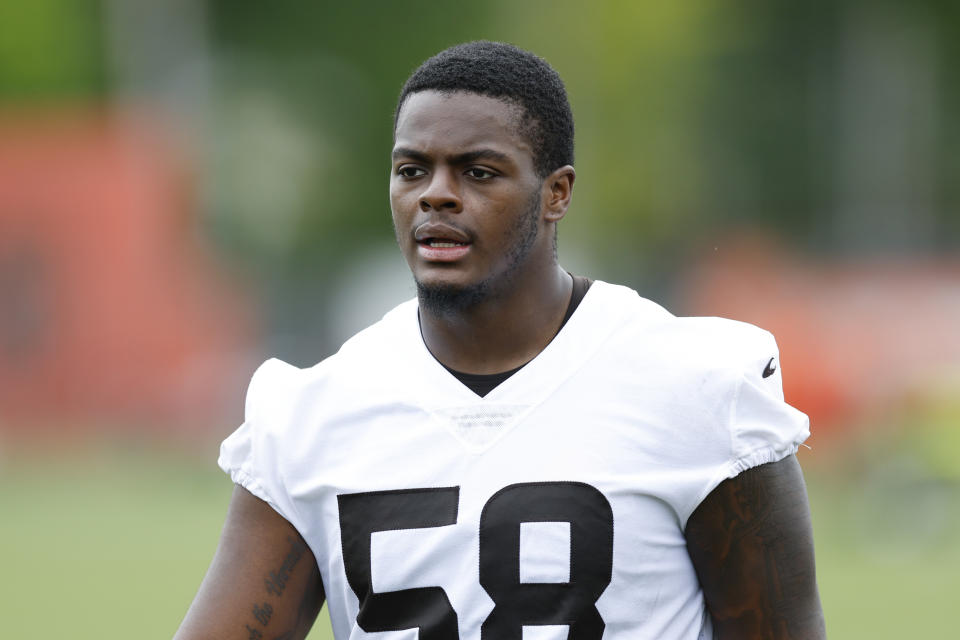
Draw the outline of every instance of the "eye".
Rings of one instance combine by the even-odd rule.
[[[466,174],[471,177],[480,180],[488,180],[496,176],[495,172],[479,167],[472,167],[466,171]]]
[[[426,174],[425,170],[419,167],[410,165],[402,165],[396,170],[396,174],[404,178],[415,178]]]

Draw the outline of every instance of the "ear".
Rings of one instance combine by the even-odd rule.
[[[575,169],[569,165],[564,165],[551,173],[543,182],[544,196],[544,220],[555,223],[564,217],[570,204],[575,176]]]

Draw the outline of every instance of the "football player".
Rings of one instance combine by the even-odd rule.
[[[809,434],[807,417],[783,401],[776,343],[770,334],[750,325],[716,318],[678,318],[626,287],[569,275],[557,262],[556,233],[574,192],[573,121],[562,80],[544,60],[508,44],[477,42],[451,47],[423,63],[405,83],[395,113],[390,199],[397,242],[412,272],[418,295],[345,343],[339,352],[307,370],[269,359],[252,377],[243,425],[223,443],[219,462],[237,484],[216,555],[176,638],[304,638],[325,599],[336,639],[422,640],[656,640],[824,638],[824,624],[816,583],[808,502],[795,451]]]

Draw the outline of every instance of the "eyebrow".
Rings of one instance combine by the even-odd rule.
[[[482,148],[454,155],[449,157],[449,163],[456,165],[466,164],[480,160],[490,160],[502,162],[510,162],[509,156],[503,153],[487,148]],[[399,147],[392,151],[392,158],[395,160],[402,157],[412,159],[419,162],[428,163],[432,161],[428,155],[420,151],[411,148]]]

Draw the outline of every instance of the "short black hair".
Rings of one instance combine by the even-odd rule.
[[[542,58],[510,44],[486,41],[475,41],[451,47],[426,60],[414,71],[403,86],[394,115],[394,131],[400,110],[409,95],[421,91],[434,90],[444,92],[462,91],[506,100],[519,106],[522,111],[520,130],[532,146],[536,171],[542,179],[559,167],[574,163],[574,126],[572,113],[564,85],[558,73]]]

